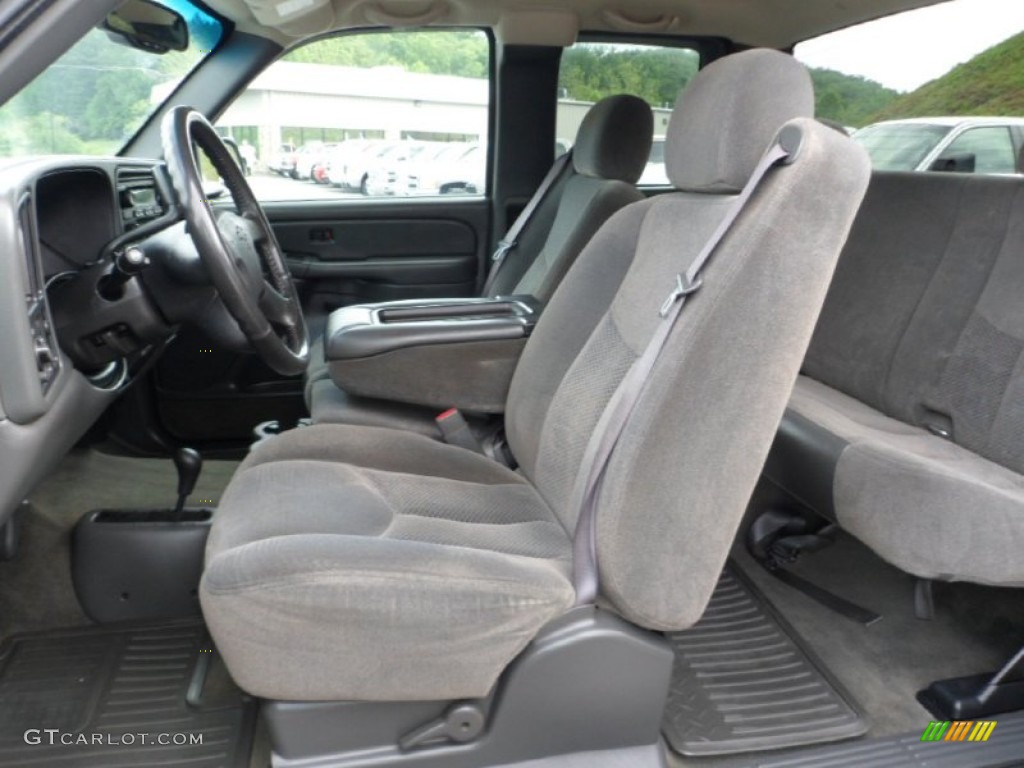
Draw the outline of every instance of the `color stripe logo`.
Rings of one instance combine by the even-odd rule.
[[[925,729],[920,740],[924,742],[936,742],[940,741],[955,742],[983,742],[988,741],[997,723],[996,721],[932,721]]]

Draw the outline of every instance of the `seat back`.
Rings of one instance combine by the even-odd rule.
[[[614,215],[591,241],[554,294],[522,356],[510,389],[506,420],[509,443],[522,468],[570,532],[575,528],[579,502],[577,487],[582,454],[608,400],[657,327],[662,302],[719,223],[781,127],[791,121],[802,133],[802,145],[793,163],[770,171],[703,272],[705,284],[691,299],[652,372],[608,466],[596,515],[597,551],[602,597],[632,622],[655,629],[680,629],[698,620],[716,582],[792,388],[838,256],[867,183],[870,163],[862,150],[846,138],[812,120],[813,94],[807,71],[789,55],[759,49],[721,59],[699,73],[680,97],[666,139],[667,171],[678,192],[632,205]]]
[[[505,261],[488,292],[488,296],[509,295],[531,295],[546,302],[581,251],[604,222],[616,211],[644,198],[635,185],[642,174],[650,153],[653,131],[653,114],[648,104],[640,98],[629,95],[614,95],[599,101],[586,114],[578,131],[570,166],[544,197],[520,235],[518,246]]]
[[[1024,309],[1019,298],[1024,287],[1024,259],[1020,253],[1024,234],[1024,178],[969,174],[876,172],[842,254],[804,365],[805,374],[901,422],[947,434],[957,444],[1017,472],[1024,472],[1024,445],[1019,438],[1024,428],[1024,408],[1019,407],[1024,393]]]

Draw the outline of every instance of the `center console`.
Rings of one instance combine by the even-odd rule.
[[[476,413],[503,413],[509,385],[520,354],[537,321],[542,306],[530,295],[496,298],[404,301],[346,307],[335,312],[329,318],[325,339],[325,353],[333,383],[349,394],[444,409],[453,407]]]
[[[73,530],[71,551],[72,581],[80,604],[87,615],[98,623],[137,620],[177,618],[199,614],[198,587],[202,572],[204,552],[214,510],[208,507],[186,508],[186,501],[195,488],[202,466],[202,459],[194,449],[179,448],[172,458],[178,475],[177,501],[173,507],[150,509],[109,509],[93,510],[82,517]]]

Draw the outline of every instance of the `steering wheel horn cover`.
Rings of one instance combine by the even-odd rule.
[[[188,231],[222,301],[259,356],[276,372],[283,375],[298,375],[305,371],[309,360],[308,334],[297,293],[285,260],[266,217],[229,151],[213,127],[202,114],[186,106],[178,106],[169,111],[163,119],[161,136],[169,177],[184,214]],[[204,153],[221,176],[236,206],[236,211],[213,209],[203,190],[197,150]]]

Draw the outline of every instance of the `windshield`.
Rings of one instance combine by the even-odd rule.
[[[873,167],[878,170],[893,171],[911,171],[916,169],[928,154],[952,128],[940,125],[918,123],[904,124],[891,123],[871,125],[854,133],[853,138],[865,148],[871,158]]]
[[[119,151],[178,84],[220,42],[223,32],[222,23],[185,0],[161,0],[160,4],[181,14],[189,27],[189,44],[186,50],[160,54],[131,47],[115,40],[103,30],[93,28],[73,47],[0,108],[0,156],[17,156],[35,154],[71,154],[110,155]]]

